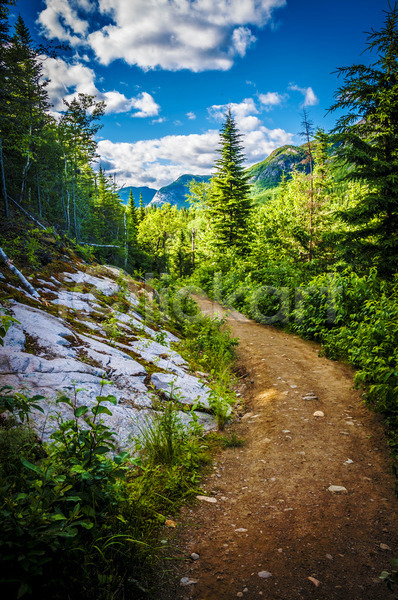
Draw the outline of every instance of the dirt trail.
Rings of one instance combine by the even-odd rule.
[[[278,330],[257,324],[236,313],[231,313],[228,319],[234,335],[240,338],[239,361],[249,373],[244,394],[247,412],[234,430],[247,441],[244,447],[222,451],[216,460],[213,472],[203,483],[208,495],[216,499],[216,503],[201,502],[182,511],[173,542],[186,558],[193,552],[200,555],[199,561],[181,560],[173,573],[173,582],[159,597],[166,599],[227,600],[238,597],[286,600],[310,599],[321,600],[384,600],[396,598],[378,579],[380,572],[389,567],[389,560],[398,555],[397,530],[397,502],[386,441],[379,418],[365,408],[358,393],[352,389],[352,371],[345,366],[318,356],[319,346]],[[200,300],[202,310],[207,313],[220,312],[220,307],[206,300]],[[344,486],[348,493],[333,493],[327,489],[332,485]],[[182,576],[198,581],[184,586],[179,583]],[[312,416],[317,411],[323,411],[324,417]],[[317,397],[304,399],[309,393]]]

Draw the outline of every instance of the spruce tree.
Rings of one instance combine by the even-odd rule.
[[[138,223],[140,223],[144,220],[145,216],[145,208],[144,206],[142,193],[140,193],[139,198],[139,207],[138,211],[137,218]]]
[[[240,255],[248,251],[248,222],[251,211],[251,202],[249,196],[250,187],[248,183],[249,176],[245,172],[243,165],[244,157],[241,142],[242,137],[239,133],[234,119],[229,109],[225,117],[225,121],[220,132],[220,144],[219,151],[220,157],[216,162],[216,172],[213,177],[213,189],[208,201],[208,211],[216,238],[215,245],[220,250],[235,248]]]
[[[372,31],[368,34],[366,51],[377,53],[377,59],[369,66],[361,64],[338,68],[338,75],[345,79],[335,95],[336,100],[329,111],[343,110],[347,113],[339,118],[334,132],[338,134],[337,138],[340,142],[339,155],[343,162],[349,166],[348,178],[368,185],[368,190],[355,205],[343,213],[344,220],[352,225],[344,240],[345,257],[362,268],[376,266],[380,274],[388,277],[397,272],[398,264],[398,57],[398,8],[396,4],[387,11],[384,24],[380,31]]]

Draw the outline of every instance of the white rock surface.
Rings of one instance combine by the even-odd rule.
[[[182,404],[187,404],[192,405],[196,403],[205,408],[209,408],[209,401],[210,389],[199,381],[196,377],[188,374],[181,376],[168,373],[154,373],[151,377],[151,382],[156,389],[164,393],[169,399],[171,395]]]
[[[19,322],[11,325],[4,339],[4,346],[0,346],[0,385],[9,385],[32,396],[38,394],[46,397],[41,403],[45,413],[33,412],[33,424],[43,439],[48,440],[52,432],[57,428],[59,419],[69,419],[72,415],[71,409],[66,403],[57,403],[56,398],[62,393],[73,399],[77,388],[76,404],[92,407],[96,401],[96,396],[112,394],[117,400],[117,406],[108,404],[113,416],[103,415],[103,421],[115,432],[119,448],[130,448],[133,439],[150,426],[157,414],[153,407],[157,398],[154,389],[169,397],[173,385],[182,405],[193,406],[198,400],[200,408],[193,413],[184,406],[180,413],[181,422],[187,426],[194,420],[206,431],[217,428],[215,416],[199,409],[209,410],[209,389],[196,377],[187,373],[188,365],[178,353],[170,348],[170,342],[179,341],[177,337],[165,330],[157,331],[145,325],[137,309],[138,301],[133,294],[127,295],[132,309],[127,313],[111,312],[112,305],[104,302],[96,290],[109,298],[119,290],[118,284],[111,278],[112,273],[117,278],[121,273],[116,269],[110,269],[110,278],[82,272],[60,274],[61,283],[52,275],[49,281],[39,279],[51,299],[55,293],[58,299],[46,301],[59,306],[59,317],[46,312],[46,304],[37,309],[17,301],[11,304],[11,313]],[[103,314],[110,314],[116,318],[116,328],[123,331],[123,344],[108,338],[102,326]],[[91,287],[90,293],[82,293],[72,288],[80,283]],[[147,363],[164,372],[154,372],[148,385]],[[69,323],[61,317],[70,314],[68,309],[74,309],[73,321]],[[101,382],[104,378],[112,382],[101,389]],[[142,332],[137,341],[137,328]],[[161,343],[155,339],[159,336],[163,338]]]

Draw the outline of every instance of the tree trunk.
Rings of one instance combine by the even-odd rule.
[[[39,217],[42,218],[42,207],[41,200],[40,187],[39,174],[37,170],[36,174],[37,184],[37,193],[38,201]]]
[[[19,270],[15,266],[5,253],[3,249],[0,246],[0,256],[11,272],[15,274],[19,279],[23,285],[31,295],[37,298],[40,298],[40,295]]]
[[[68,185],[67,163],[67,161],[66,156],[64,157],[65,165],[65,176],[66,192],[67,196],[66,217],[66,232],[68,233],[70,229],[70,197]]]
[[[8,201],[6,185],[4,166],[3,159],[2,145],[2,141],[0,138],[0,162],[1,168],[2,182],[2,186],[5,205],[5,215],[7,219],[9,215]]]

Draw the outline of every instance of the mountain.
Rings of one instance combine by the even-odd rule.
[[[294,168],[301,172],[310,172],[305,148],[291,145],[286,145],[275,150],[264,160],[246,169],[250,177],[249,181],[252,185],[252,196],[261,201],[260,197],[266,195],[267,191],[277,187],[280,183],[283,173],[289,178]],[[185,198],[189,191],[189,183],[193,180],[204,182],[211,180],[211,175],[201,176],[189,174],[184,174],[170,184],[161,188],[157,191],[148,187],[127,187],[120,189],[118,193],[124,204],[127,204],[130,190],[132,190],[136,206],[138,205],[140,191],[142,193],[145,206],[150,205],[161,206],[168,203],[179,208],[189,208]]]
[[[190,206],[186,201],[186,196],[189,192],[189,183],[193,180],[200,182],[206,182],[210,180],[211,176],[201,176],[189,174],[184,174],[172,183],[163,187],[157,191],[150,203],[152,205],[161,206],[166,203],[177,206],[179,208],[187,208]]]
[[[277,187],[280,183],[283,173],[289,178],[294,168],[301,172],[309,173],[309,168],[308,159],[304,148],[291,145],[286,145],[273,151],[265,160],[250,167],[246,170],[250,177],[249,181],[252,185],[252,195],[256,196],[270,189]]]
[[[129,195],[131,190],[133,194],[134,201],[137,208],[139,204],[139,197],[141,192],[142,194],[144,206],[148,205],[156,194],[157,190],[147,187],[136,187],[130,186],[128,187],[124,187],[118,190],[118,193],[123,203],[125,206],[128,202]]]

